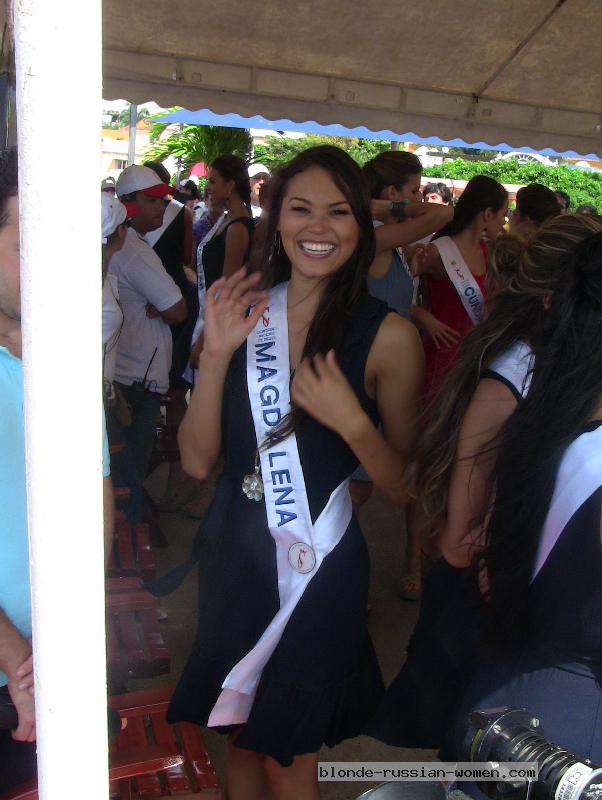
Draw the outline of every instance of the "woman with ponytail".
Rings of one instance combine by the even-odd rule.
[[[381,215],[375,222],[375,255],[367,276],[367,286],[370,294],[386,303],[391,309],[407,319],[412,317],[414,298],[414,279],[402,248],[443,227],[453,216],[453,208],[439,204],[423,203],[420,188],[422,166],[418,157],[412,153],[401,151],[384,151],[365,164],[362,171],[372,202],[372,211]],[[372,494],[373,485],[365,470],[360,465],[352,477],[350,491],[356,514]],[[395,202],[401,207],[403,214],[402,222],[391,213],[391,208],[395,209]]]
[[[508,194],[501,184],[487,176],[476,176],[469,181],[455,208],[453,220],[438,232],[431,243],[415,257],[416,273],[423,276],[425,308],[415,314],[418,323],[425,332],[424,344],[427,362],[426,399],[429,403],[435,398],[449,370],[455,361],[462,339],[486,315],[488,250],[486,240],[494,241],[503,228],[508,204]]]
[[[229,735],[228,795],[231,800],[315,800],[319,797],[316,762],[319,748],[359,734],[382,694],[382,679],[365,622],[369,575],[368,550],[350,505],[349,477],[361,461],[372,481],[395,503],[405,502],[404,470],[412,446],[423,373],[423,351],[415,327],[367,293],[366,276],[374,255],[374,238],[369,201],[358,165],[339,148],[316,147],[299,154],[276,177],[268,221],[263,280],[269,292],[257,292],[259,272],[246,277],[243,270],[213,283],[207,295],[204,341],[199,378],[179,434],[183,467],[197,478],[207,477],[223,451],[224,465],[213,502],[200,529],[196,550],[200,569],[200,604],[198,637],[170,705],[169,720],[190,720]]]
[[[496,250],[500,251],[500,255],[493,254],[496,259],[496,268],[489,276],[489,288],[493,291],[499,291],[506,287],[513,276],[513,270],[517,259],[520,255],[520,249],[525,247],[534,236],[545,221],[554,217],[560,215],[560,207],[555,193],[548,188],[540,184],[534,183],[520,188],[516,195],[516,206],[508,224],[509,234],[501,234],[496,241]]]
[[[202,335],[206,294],[211,285],[223,276],[229,277],[236,273],[248,261],[253,241],[254,223],[251,211],[251,193],[250,182],[246,163],[237,155],[230,154],[217,157],[209,167],[207,189],[212,206],[223,208],[225,211],[197,247],[197,287],[199,311],[191,338],[190,369],[195,370],[198,366],[199,356],[202,349]],[[195,382],[194,373],[187,371],[184,376],[191,384]]]
[[[433,402],[457,356],[463,337],[485,318],[488,293],[488,252],[486,240],[495,240],[503,226],[508,203],[507,192],[501,184],[487,176],[477,176],[469,181],[455,209],[454,218],[434,236],[432,244],[418,251],[413,261],[416,274],[422,275],[422,305],[413,307],[413,319],[422,331],[426,360],[425,401],[427,406]],[[412,506],[408,515],[405,562],[399,588],[399,595],[406,600],[418,600],[422,590],[422,557],[416,508]]]
[[[410,644],[406,663],[386,694],[369,732],[390,745],[433,748],[441,746],[445,732],[449,730],[483,636],[482,602],[473,563],[480,563],[493,498],[498,450],[511,418],[529,399],[534,363],[549,363],[558,345],[557,316],[551,313],[565,295],[567,285],[578,286],[580,270],[573,254],[602,237],[602,219],[568,214],[545,222],[530,243],[504,252],[513,239],[509,236],[501,240],[491,264],[494,274],[498,257],[509,265],[513,256],[512,278],[506,289],[495,296],[488,318],[465,337],[460,356],[430,411],[428,424],[418,443],[415,460],[409,465],[408,476],[417,499],[420,538],[434,541],[443,555],[426,579],[420,617]],[[509,570],[523,563],[517,555],[528,538],[518,532],[515,542],[502,537],[503,544],[493,550],[493,559],[504,559]],[[533,477],[515,482],[516,500],[527,506],[533,504]],[[535,452],[530,433],[516,450],[524,457]],[[511,599],[503,595],[499,604],[500,623],[512,607]],[[601,340],[591,340],[591,356],[602,363]],[[554,410],[541,417],[543,430],[554,426]],[[571,361],[556,362],[558,370],[571,373]],[[508,472],[513,473],[512,451],[506,448]],[[550,381],[551,398],[558,397],[552,389],[559,376]],[[510,616],[510,625],[515,626],[516,616]]]
[[[205,243],[200,254],[201,263],[204,274],[206,291],[218,279],[223,276],[228,277],[237,272],[246,261],[252,244],[253,228],[253,220],[250,208],[251,193],[247,165],[242,159],[234,155],[225,155],[217,158],[209,167],[207,187],[212,202],[225,208],[225,213],[221,219],[221,224],[214,229],[211,237]]]

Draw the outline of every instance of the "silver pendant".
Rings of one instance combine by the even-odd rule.
[[[264,486],[260,470],[260,466],[256,465],[254,473],[244,476],[242,486],[242,490],[246,497],[255,501],[260,501],[264,495]]]

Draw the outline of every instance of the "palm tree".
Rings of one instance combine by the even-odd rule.
[[[178,160],[184,171],[188,171],[198,162],[209,164],[222,154],[236,154],[246,161],[250,160],[252,149],[252,139],[248,130],[236,128],[228,128],[217,126],[191,125],[181,126],[180,130],[171,132],[166,138],[160,138],[169,126],[163,123],[152,123],[150,134],[151,143],[144,153],[144,160],[162,161],[171,155]]]
[[[103,112],[110,115],[112,119],[110,123],[104,127],[115,129],[121,129],[130,125],[130,112],[131,106],[130,105],[118,112]],[[145,108],[139,108],[137,112],[137,122],[149,118],[149,111]]]
[[[121,127],[129,126],[130,122],[130,112],[131,106],[129,106],[122,110],[118,115],[116,121]],[[145,108],[139,108],[137,112],[137,122],[138,122],[149,117],[149,111]]]

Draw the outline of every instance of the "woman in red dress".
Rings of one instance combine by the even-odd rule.
[[[488,293],[487,280],[488,253],[486,240],[493,241],[502,230],[508,205],[508,194],[501,184],[487,176],[477,176],[469,181],[456,207],[453,220],[436,234],[431,243],[417,252],[413,260],[414,273],[420,275],[423,294],[423,305],[413,307],[413,318],[422,330],[426,362],[425,403],[428,408],[435,399],[458,355],[463,338],[485,314]],[[406,555],[399,591],[402,598],[415,601],[420,597],[422,585],[422,558],[417,509],[413,504],[408,515]]]
[[[416,273],[422,275],[426,306],[419,309],[417,319],[424,332],[424,344],[427,364],[425,396],[428,403],[435,397],[455,360],[463,337],[473,328],[484,308],[479,309],[476,295],[481,294],[481,306],[486,302],[488,291],[486,282],[488,254],[486,240],[493,241],[502,230],[508,205],[508,195],[503,186],[495,180],[485,176],[477,176],[469,181],[456,206],[454,219],[434,237],[434,241],[416,255],[415,262]],[[457,268],[464,272],[464,279],[459,284],[451,281],[450,273],[457,272]],[[441,250],[444,239],[451,240],[448,259],[443,258]],[[462,301],[462,295],[470,299]]]

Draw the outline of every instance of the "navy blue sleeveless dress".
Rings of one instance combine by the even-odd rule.
[[[598,489],[575,513],[567,524],[530,589],[527,640],[509,657],[499,658],[485,652],[468,685],[457,720],[455,733],[440,755],[452,761],[458,754],[467,715],[471,710],[506,706],[526,709],[538,717],[544,734],[551,741],[583,758],[602,764],[602,553],[601,528],[602,489]],[[486,798],[474,784],[462,784],[461,788],[473,798]],[[589,424],[586,430],[592,430],[602,423]]]
[[[471,710],[506,706],[526,709],[538,717],[546,737],[569,751],[602,764],[602,550],[600,538],[600,522],[602,490],[598,490],[572,517],[532,586],[529,619],[530,639],[509,658],[484,657],[470,682],[459,713],[453,742],[443,749],[442,757],[452,759],[457,755],[467,715]],[[475,788],[470,796],[484,797]]]
[[[384,689],[381,674],[365,623],[370,567],[367,546],[354,516],[340,542],[323,562],[294,611],[277,646],[263,672],[249,718],[236,740],[236,746],[272,756],[283,766],[290,765],[295,755],[317,752],[324,743],[331,746],[359,734],[378,703]],[[243,477],[253,471],[257,445],[246,385],[246,343],[234,354],[225,383],[223,414],[224,469],[217,486],[215,497],[201,526],[196,543],[199,563],[199,609],[198,630],[189,659],[173,696],[168,715],[170,721],[188,720],[205,726],[220,693],[223,681],[233,666],[251,650],[279,609],[274,542],[268,530],[264,503],[247,499],[241,489]],[[306,415],[296,436],[313,521],[319,516],[334,489],[357,468],[357,458],[338,435]],[[341,366],[368,416],[378,424],[377,405],[364,392],[364,375],[368,354],[379,327],[389,310],[384,303],[365,295],[347,321]]]

